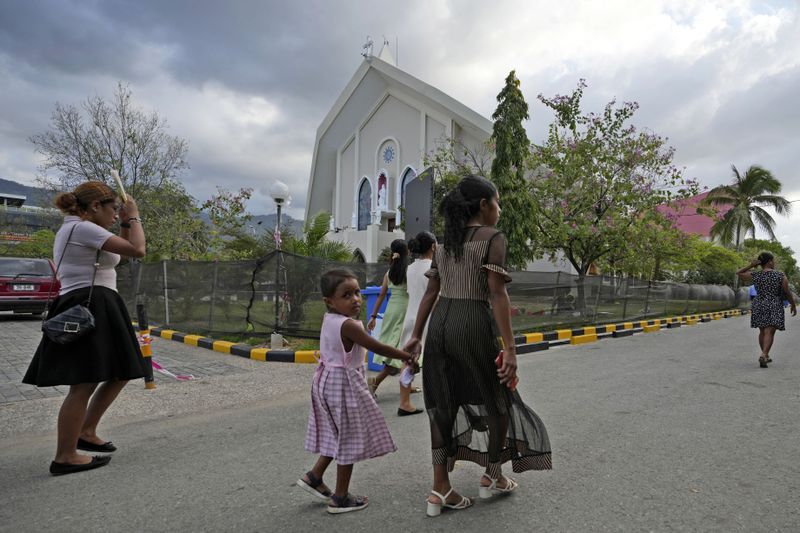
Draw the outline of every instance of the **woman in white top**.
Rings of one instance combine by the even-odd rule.
[[[423,231],[409,241],[408,248],[417,258],[407,267],[407,281],[408,303],[402,330],[399,346],[404,346],[411,338],[420,303],[428,285],[428,278],[424,275],[431,267],[433,256],[438,246],[436,238],[431,232]],[[423,346],[427,330],[427,324],[422,337]],[[419,364],[423,364],[421,354]]]
[[[52,475],[62,475],[103,466],[110,461],[110,456],[90,456],[77,453],[79,449],[97,452],[113,452],[117,447],[97,436],[97,427],[103,415],[129,380],[145,376],[145,364],[124,302],[116,291],[116,268],[121,256],[140,258],[145,255],[145,238],[135,201],[129,197],[123,205],[113,190],[102,182],[90,181],[79,186],[72,192],[60,194],[55,201],[56,206],[66,215],[54,241],[54,257],[62,290],[49,306],[48,319],[75,305],[85,303],[91,290],[90,311],[94,314],[96,330],[69,344],[57,344],[44,335],[22,382],[39,386],[69,385],[70,389],[63,402],[58,417],[58,440],[55,458],[49,467]],[[121,218],[119,237],[108,231]]]

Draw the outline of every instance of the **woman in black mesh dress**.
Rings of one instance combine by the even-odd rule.
[[[426,409],[430,419],[434,480],[427,508],[428,515],[437,516],[443,508],[462,509],[471,506],[472,500],[454,492],[448,476],[456,460],[468,460],[486,468],[479,481],[479,495],[484,498],[513,491],[518,483],[502,474],[501,464],[511,461],[514,472],[552,469],[550,444],[546,430],[540,418],[522,402],[519,393],[509,387],[516,379],[517,360],[510,316],[510,304],[505,284],[512,281],[505,269],[506,239],[495,227],[500,213],[498,193],[494,185],[483,177],[471,176],[463,179],[443,200],[439,208],[445,220],[444,244],[438,248],[428,274],[428,287],[420,305],[412,338],[404,349],[419,354],[422,331],[430,314],[425,348],[425,370],[423,374],[423,387]],[[501,348],[498,333],[505,347],[503,366],[498,369],[494,362]]]

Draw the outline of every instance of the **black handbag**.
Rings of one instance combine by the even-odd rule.
[[[53,317],[44,319],[42,323],[42,331],[52,341],[62,345],[72,343],[95,330],[95,319],[89,308],[97,271],[99,267],[100,250],[98,249],[94,266],[93,278],[88,297],[85,303],[75,305]],[[57,274],[66,252],[71,237],[78,224],[76,223],[71,230],[55,272],[51,285],[45,312],[46,318],[51,301],[52,289],[55,284]]]

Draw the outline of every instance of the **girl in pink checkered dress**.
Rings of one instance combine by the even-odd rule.
[[[364,372],[364,348],[385,356],[415,363],[411,355],[393,347],[379,342],[368,335],[358,317],[361,311],[361,296],[359,284],[353,273],[347,270],[338,269],[326,272],[321,279],[321,292],[328,310],[323,319],[320,340],[320,360],[313,379],[311,394],[311,405],[305,442],[306,451],[321,454],[313,468],[297,481],[297,485],[316,497],[328,501],[327,511],[334,514],[359,510],[367,507],[368,499],[364,496],[352,496],[348,491],[354,463],[397,451],[383,416],[368,387]],[[337,463],[336,487],[334,493],[321,481],[325,471],[334,459]]]

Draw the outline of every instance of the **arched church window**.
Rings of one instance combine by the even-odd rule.
[[[358,206],[357,229],[365,231],[370,222],[371,216],[372,195],[371,186],[368,180],[364,179],[359,189],[358,196]]]
[[[405,206],[406,198],[406,188],[409,183],[415,178],[416,178],[416,174],[413,169],[409,168],[404,174],[401,183],[401,195],[400,202],[401,206]]]

